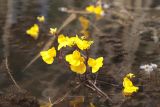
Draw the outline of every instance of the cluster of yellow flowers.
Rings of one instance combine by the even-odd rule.
[[[72,54],[66,55],[66,61],[69,62],[71,70],[75,72],[80,74],[84,74],[86,71],[85,59],[82,57],[79,51],[75,50]],[[103,57],[100,57],[96,59],[90,58],[89,57],[88,64],[91,68],[92,66],[92,73],[96,73],[100,68],[101,66],[102,68],[103,62]]]
[[[86,9],[87,12],[95,14],[99,16],[103,16],[104,15],[104,11],[101,5],[93,6],[95,5],[89,5],[91,6],[87,6]]]
[[[89,49],[91,44],[93,43],[93,41],[89,41],[79,38],[78,35],[77,35],[73,37],[64,36],[62,33],[60,36],[59,34],[58,41],[59,45],[58,46],[58,50],[59,50],[63,47],[70,46],[68,47],[73,47],[71,46],[75,45],[80,49],[82,50]]]
[[[99,57],[94,59],[89,56],[82,55],[81,52],[82,51],[89,49],[93,42],[92,40],[88,40],[89,34],[89,30],[90,22],[86,17],[82,16],[80,16],[79,19],[82,29],[81,28],[80,32],[82,35],[80,38],[78,35],[72,36],[67,36],[63,34],[58,34],[59,30],[57,33],[57,28],[50,28],[49,31],[50,35],[56,35],[57,37],[56,39],[58,43],[58,46],[56,47],[51,47],[50,49],[43,51],[40,52],[40,56],[41,56],[43,61],[48,64],[52,64],[54,61],[55,56],[56,58],[57,52],[58,50],[59,52],[62,48],[69,47],[76,47],[76,49],[70,54],[65,55],[65,61],[68,62],[69,65],[71,70],[76,73],[79,74],[84,74],[88,70],[87,67],[89,68],[90,66],[92,74],[93,73],[97,73],[99,70],[103,65],[104,58],[103,57]],[[123,79],[123,93],[125,96],[129,96],[138,91],[139,89],[139,87],[133,85],[131,79],[136,76],[135,75],[131,73],[128,73]],[[90,13],[92,13],[96,15],[96,16],[100,16],[104,15],[104,11],[101,5],[99,4],[97,5],[93,5],[87,6],[85,10]],[[39,29],[40,29],[38,24],[35,24],[32,26],[27,30],[26,29],[26,33],[35,39],[37,39],[39,35]],[[38,16],[37,19],[40,23],[44,23],[45,21],[45,17],[43,16]],[[91,106],[95,107],[93,105],[93,104]]]
[[[133,93],[138,91],[139,87],[133,85],[132,81],[130,79],[134,77],[135,77],[135,75],[131,73],[130,73],[126,75],[123,80],[123,84],[124,90],[123,88],[123,93],[125,96],[129,96],[133,94]]]
[[[103,64],[103,57],[100,57],[96,59],[90,58],[88,58],[88,62],[84,57],[82,57],[80,52],[77,50],[76,50],[71,54],[66,55],[65,59],[70,65],[71,70],[79,74],[84,74],[86,71],[86,65],[85,61],[86,63],[87,61],[89,67],[92,67],[92,73],[96,73]],[[93,44],[93,41],[86,40],[82,38],[81,39],[78,35],[70,37],[68,36],[63,35],[65,34],[56,35],[58,36],[57,42],[58,40],[58,51],[67,46],[71,47],[76,46],[79,50],[83,50],[82,51],[90,48],[91,44]],[[44,62],[48,64],[52,64],[56,55],[56,51],[55,47],[53,47],[48,50],[44,51],[41,51],[40,54]],[[34,24],[31,28],[26,31],[26,33],[35,39],[37,39],[39,34],[39,28],[38,24]],[[80,17],[79,19],[81,22],[82,29],[83,31],[87,31],[89,27],[89,20],[83,17]],[[40,23],[45,22],[45,17],[43,16],[38,16],[37,19]],[[57,28],[50,28],[50,29],[49,33],[53,35],[57,32]]]
[[[63,36],[65,35],[61,34],[58,37],[58,41],[59,45],[58,46],[58,50],[59,50],[63,47],[69,46],[70,47],[74,46],[75,45],[81,50],[89,49],[90,45],[94,42],[92,41],[90,41],[84,40],[78,37],[77,35],[73,37]],[[66,58],[66,60],[70,65],[70,67],[72,71],[77,73],[80,74],[84,74],[86,71],[85,58],[81,56],[81,53],[77,50],[76,50],[71,54],[66,55],[65,60]],[[54,60],[54,58],[56,55],[56,51],[54,47],[50,49],[49,50],[40,52],[40,54],[42,57],[43,61],[47,63],[48,64],[52,64]],[[92,73],[96,73],[103,64],[103,57],[101,57],[96,59],[90,58],[89,57],[88,64],[91,68],[92,66]]]
[[[26,31],[26,35],[27,34],[34,38],[35,40],[38,39],[39,33],[39,28],[38,24],[33,24],[35,25],[31,26],[31,28],[30,28]],[[43,16],[38,16],[37,19],[39,22],[44,23],[45,21],[45,17]],[[50,28],[50,31],[49,31],[51,35],[55,35],[56,31],[57,33],[57,28]]]

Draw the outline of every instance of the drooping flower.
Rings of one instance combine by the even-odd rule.
[[[82,39],[77,36],[75,38],[75,43],[79,49],[83,50],[91,48],[90,47],[90,46],[93,42],[94,41],[90,41],[84,40]]]
[[[88,60],[88,64],[91,68],[92,66],[92,73],[96,73],[100,68],[101,67],[103,66],[103,57],[100,57],[96,59],[90,58]]]
[[[62,34],[58,36],[58,41],[59,45],[58,46],[58,50],[59,50],[63,47],[69,46],[70,47],[74,45],[74,38],[70,38],[66,36],[65,36]]]
[[[82,30],[87,30],[89,27],[89,20],[86,18],[82,16],[78,18],[80,19],[79,20],[82,27]]]
[[[81,62],[79,66],[77,66],[71,65],[70,67],[72,71],[77,73],[80,74],[84,74],[86,71],[86,64],[85,66],[84,62]]]
[[[66,55],[66,57],[65,58],[67,62],[69,62],[71,70],[74,72],[79,73],[77,74],[82,74],[86,72],[86,65],[84,63],[85,60],[81,55],[79,51],[75,50],[72,54]]]
[[[38,16],[37,19],[39,22],[45,22],[45,17],[43,16]]]
[[[50,32],[49,30],[50,34],[54,35],[57,31],[57,28],[50,28]]]
[[[134,77],[135,77],[135,75],[131,73],[130,73],[126,75],[123,80],[123,84],[124,90],[123,88],[123,93],[125,96],[129,96],[133,94],[133,93],[138,91],[139,87],[133,85],[132,81],[130,79]]]
[[[36,24],[34,24],[31,28],[26,31],[26,33],[35,39],[37,39],[39,34],[39,26]]]
[[[54,60],[54,58],[56,55],[56,51],[54,47],[52,47],[52,48],[46,51],[41,51],[40,54],[44,62],[46,62],[48,64],[52,64]]]
[[[80,37],[83,39],[87,39],[89,36],[89,30],[88,32],[90,22],[89,21],[88,19],[82,16],[80,16],[79,19],[80,23],[82,27],[81,31],[79,32],[84,36]]]

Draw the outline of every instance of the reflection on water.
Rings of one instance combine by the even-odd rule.
[[[25,72],[21,72],[27,64],[33,59],[36,54],[38,54],[41,49],[49,38],[45,34],[46,29],[52,26],[57,26],[58,28],[63,21],[64,21],[68,14],[57,11],[59,7],[69,7],[73,9],[74,5],[80,7],[81,0],[68,0],[67,2],[64,0],[4,0],[0,0],[0,26],[1,24],[0,33],[1,36],[0,41],[0,62],[3,62],[4,57],[8,57],[9,61],[9,65],[17,82],[19,83],[19,85],[32,92],[36,96],[40,98],[44,98],[53,97],[53,98],[59,94],[63,94],[59,91],[64,91],[64,87],[67,87],[72,79],[70,70],[63,69],[63,65],[56,63],[52,66],[46,65],[39,59],[32,64]],[[159,29],[160,23],[158,18],[157,23],[149,21],[144,24],[148,32],[141,32],[140,37],[138,34],[138,37],[134,36],[130,37],[130,36],[125,37],[125,39],[122,37],[118,38],[118,40],[121,39],[119,43],[122,42],[123,43],[125,51],[130,54],[124,58],[125,62],[121,61],[117,61],[120,55],[116,55],[118,56],[113,58],[111,63],[117,63],[112,65],[113,69],[109,68],[107,69],[116,70],[115,66],[122,66],[121,70],[136,70],[141,63],[153,62],[157,64],[160,64],[159,52],[158,47],[159,49],[159,35],[156,31],[152,28]],[[123,36],[127,31],[127,35],[131,35],[129,33],[136,35],[135,32],[140,32],[137,29],[137,27],[146,17],[151,19],[160,16],[160,11],[158,5],[158,1],[153,2],[152,0],[148,0],[149,4],[146,6],[137,5],[137,7],[133,12],[135,11],[140,14],[136,17],[138,21],[134,21],[131,26],[125,28],[123,32],[120,32]],[[40,15],[44,15],[46,17],[47,21],[43,27],[40,38],[36,41],[29,37],[25,33],[26,29],[28,28],[36,22],[36,17]],[[10,80],[4,76],[2,71],[0,71],[1,75],[0,87],[5,88],[10,84],[12,84]],[[104,56],[108,59],[110,56],[101,49],[98,49],[103,53],[97,53]],[[76,31],[71,28],[67,28],[65,32]],[[123,69],[123,63],[129,68]],[[103,48],[102,44],[98,44],[99,48]],[[147,36],[148,35],[154,33],[153,37]],[[111,52],[107,46],[107,53]],[[150,9],[150,5],[155,9]],[[119,33],[116,29],[115,34]],[[83,3],[88,1],[82,0]],[[116,0],[121,2],[124,0]],[[135,67],[128,67],[133,65]],[[106,39],[103,38],[99,38],[104,40]],[[115,39],[112,36],[111,39]],[[104,43],[108,44],[104,41]]]

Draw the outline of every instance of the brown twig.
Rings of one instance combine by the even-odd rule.
[[[112,102],[111,98],[99,88],[90,80],[88,80],[88,84],[90,87],[88,88],[93,89],[92,90],[97,92],[98,93],[102,96],[103,96],[111,102]],[[88,86],[87,85],[87,87],[88,87]],[[93,88],[91,88],[91,87],[92,87]]]
[[[76,87],[69,91],[64,95],[63,96],[52,103],[53,105],[53,106],[61,102],[74,90],[79,88],[82,84],[83,83],[79,84],[76,86]]]
[[[70,13],[74,14],[72,13],[77,14],[92,14],[86,11],[82,11],[76,10],[68,9],[64,7],[65,8],[60,8],[61,13],[62,12]]]
[[[5,64],[7,71],[8,74],[11,79],[15,85],[18,89],[22,89],[21,88],[17,83],[11,73],[11,71],[8,65],[8,58],[5,59]]]

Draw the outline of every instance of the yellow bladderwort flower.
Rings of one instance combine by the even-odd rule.
[[[95,7],[94,13],[97,15],[102,16],[104,13],[103,8],[99,5]]]
[[[94,41],[90,41],[84,40],[80,38],[76,35],[75,39],[75,43],[79,49],[83,50],[91,48],[90,47],[90,46],[93,42]]]
[[[84,74],[86,71],[86,64],[85,66],[84,62],[81,62],[79,66],[77,66],[71,65],[70,67],[72,71],[77,73],[80,74]]]
[[[45,17],[43,16],[38,16],[37,19],[39,22],[45,22]]]
[[[54,58],[56,55],[56,51],[54,47],[52,47],[52,48],[46,51],[41,51],[40,54],[44,62],[46,62],[48,64],[52,64],[54,60]]]
[[[98,6],[89,5],[91,6],[86,7],[86,11],[92,13],[97,14],[95,15],[102,16],[104,13],[104,11],[101,5],[96,5]]]
[[[95,9],[95,6],[91,5],[89,6],[87,6],[86,9],[87,12],[94,13]]]
[[[37,39],[39,34],[39,26],[36,24],[34,24],[31,28],[26,31],[26,33],[35,39]]]
[[[59,45],[58,46],[58,50],[59,50],[63,47],[69,46],[70,47],[74,45],[74,38],[70,38],[66,36],[65,36],[62,34],[58,36],[58,41]]]
[[[129,73],[125,76],[127,77],[131,79],[132,78],[136,76],[132,73]]]
[[[85,60],[81,55],[79,51],[75,50],[72,54],[66,55],[66,57],[65,58],[67,62],[69,62],[71,70],[74,72],[79,73],[77,74],[82,74],[86,72],[86,65],[84,63]]]
[[[79,20],[83,30],[87,30],[89,27],[89,20],[86,18],[82,16],[78,18],[80,19]]]
[[[103,57],[100,57],[96,59],[90,58],[88,60],[88,64],[91,68],[92,66],[92,73],[96,73],[100,68],[101,67],[103,66]]]
[[[49,30],[50,34],[54,35],[57,31],[57,28],[50,28],[50,32]]]
[[[126,78],[125,76],[123,80],[123,84],[124,90],[123,88],[123,93],[125,96],[129,96],[133,94],[133,93],[138,91],[139,87],[134,86],[131,80],[130,79],[134,77],[135,77],[135,75],[131,73],[130,73],[126,75]]]
[[[66,61],[70,62],[68,63],[75,66],[81,65],[79,64],[82,62],[84,62],[84,58],[82,57],[81,56],[80,52],[76,50],[71,54],[67,55],[66,56]]]

